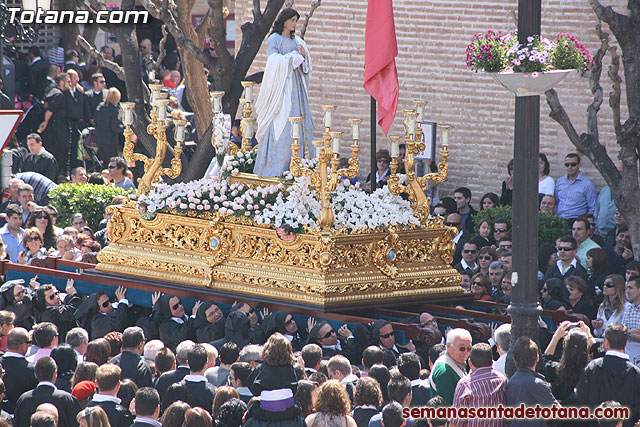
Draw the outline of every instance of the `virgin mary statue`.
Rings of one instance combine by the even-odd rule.
[[[297,11],[290,8],[283,9],[274,24],[272,32],[268,39],[267,48],[268,58],[260,91],[255,105],[258,125],[256,136],[259,145],[254,172],[263,177],[281,176],[283,172],[289,169],[292,138],[289,117],[302,117],[300,138],[301,155],[310,158],[312,152],[313,125],[307,93],[308,84],[312,69],[311,59],[305,42],[294,33],[299,16]]]

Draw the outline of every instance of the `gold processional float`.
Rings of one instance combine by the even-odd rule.
[[[250,217],[196,212],[179,213],[175,210],[159,213],[149,220],[140,214],[136,200],[108,208],[112,216],[108,224],[110,244],[99,253],[97,271],[136,276],[161,282],[209,288],[213,294],[306,307],[319,310],[444,300],[462,295],[461,276],[450,266],[455,248],[452,238],[458,232],[455,228],[444,226],[442,218],[429,215],[429,199],[425,194],[427,181],[442,183],[447,177],[447,142],[449,126],[441,126],[443,141],[438,172],[419,177],[414,173],[414,157],[423,150],[421,121],[426,101],[415,101],[415,110],[404,110],[405,137],[392,137],[391,175],[388,180],[389,191],[396,195],[407,193],[419,225],[389,226],[351,231],[336,227],[330,197],[341,177],[353,178],[358,174],[359,119],[350,119],[352,134],[351,157],[346,168],[339,169],[339,138],[342,133],[331,130],[331,115],[336,106],[325,106],[324,131],[322,141],[315,141],[318,166],[313,170],[302,167],[299,139],[301,117],[291,117],[292,137],[290,171],[295,177],[308,176],[322,206],[317,228],[310,228],[285,240],[273,226],[258,223]],[[125,131],[124,157],[129,161],[143,161],[145,173],[138,181],[138,196],[149,193],[163,174],[175,179],[181,172],[181,157],[186,121],[174,120],[176,145],[170,169],[162,167],[168,147],[166,135],[167,101],[161,85],[150,85],[152,96],[151,123],[146,131],[157,140],[156,156],[152,159],[135,152],[131,141],[134,103],[123,103]],[[232,151],[250,151],[256,121],[252,117],[252,82],[243,82],[242,145]],[[229,178],[231,183],[240,182],[252,188],[281,183],[282,179],[260,177],[254,174],[240,173]],[[398,172],[398,144],[403,140],[406,145],[406,185],[400,185]],[[222,92],[212,92],[214,116],[221,114]]]

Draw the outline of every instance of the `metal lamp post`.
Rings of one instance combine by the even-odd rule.
[[[514,165],[513,218],[513,270],[516,274],[513,278],[512,302],[509,310],[512,320],[512,343],[521,336],[529,336],[536,341],[538,334],[538,317],[542,310],[538,302],[537,269],[537,246],[530,242],[538,242],[538,175],[540,95],[516,97],[515,114]],[[541,0],[518,0],[518,42],[526,45],[528,36],[539,35],[541,26]],[[507,375],[512,372],[507,366]]]

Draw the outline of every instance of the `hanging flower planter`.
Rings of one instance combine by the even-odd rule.
[[[528,36],[525,44],[519,43],[515,32],[506,33],[496,32],[490,30],[486,33],[478,33],[472,39],[466,50],[467,58],[467,66],[475,70],[488,72],[501,85],[518,96],[533,96],[542,94],[559,83],[573,70],[587,70],[591,67],[593,60],[591,53],[572,35],[568,33],[560,33],[552,42],[539,36]]]
[[[551,70],[553,71],[542,72],[520,73],[509,72],[495,73],[489,73],[497,83],[513,93],[518,97],[542,95],[547,90],[552,88],[561,82],[572,70]]]

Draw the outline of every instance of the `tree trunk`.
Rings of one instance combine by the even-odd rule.
[[[125,70],[125,82],[129,101],[135,103],[135,109],[136,119],[134,120],[133,129],[139,141],[151,156],[154,156],[156,151],[156,142],[154,138],[147,133],[148,118],[147,117],[146,106],[148,102],[148,98],[143,90],[142,74],[138,44],[135,26],[131,24],[114,26],[114,31],[122,52],[123,66]],[[133,10],[135,4],[135,0],[123,0],[121,7],[122,10]]]
[[[77,49],[76,42],[77,37],[80,33],[79,26],[78,24],[66,24],[62,26],[62,45],[65,50],[66,51],[70,49]],[[73,11],[76,10],[76,4],[75,0],[60,0],[59,5],[59,10]]]
[[[193,110],[195,117],[195,122],[198,136],[204,135],[211,123],[213,116],[209,95],[208,87],[204,69],[204,64],[197,59],[190,50],[179,44],[178,49],[181,57],[181,61],[187,89],[188,100]],[[178,3],[177,23],[187,37],[196,43],[199,49],[204,49],[205,34],[198,35],[193,26],[191,20],[191,12],[194,2],[185,0]]]

